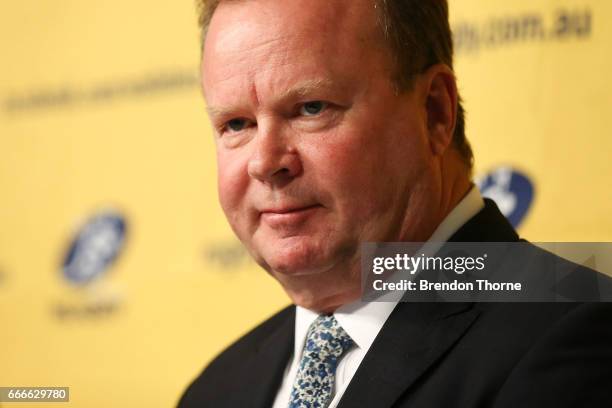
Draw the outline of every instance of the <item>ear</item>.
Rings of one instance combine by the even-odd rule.
[[[423,73],[419,80],[424,101],[427,118],[427,127],[429,138],[430,147],[433,155],[442,156],[445,152],[447,148],[451,145],[456,122],[458,93],[454,74],[450,68],[444,64],[436,64]]]

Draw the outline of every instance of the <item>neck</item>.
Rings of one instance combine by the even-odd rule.
[[[455,149],[448,149],[440,163],[440,169],[441,191],[439,203],[439,213],[437,226],[438,226],[469,192],[473,184],[470,179],[470,172],[466,165]]]

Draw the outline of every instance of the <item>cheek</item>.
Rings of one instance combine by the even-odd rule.
[[[398,128],[389,128],[388,122],[378,123],[361,123],[357,126],[348,126],[327,138],[327,142],[316,151],[316,167],[317,179],[330,195],[335,203],[347,217],[357,217],[364,219],[383,213],[403,199],[411,186],[417,182],[426,161],[426,150],[420,129],[412,124],[403,124]]]
[[[379,170],[380,165],[377,153],[354,137],[355,135],[336,135],[332,143],[331,139],[324,145],[319,145],[317,151],[309,156],[311,160],[310,167],[313,171],[312,184],[316,185],[319,193],[324,194],[324,202],[332,208],[337,216],[351,224],[357,220],[362,221],[374,215],[378,210],[383,193],[385,182]]]
[[[218,152],[217,157],[218,169],[217,167],[218,177],[218,193],[220,203],[232,225],[235,217],[235,212],[239,212],[244,202],[245,197],[248,184],[248,176],[246,170],[246,166],[242,164],[238,157]]]
[[[374,189],[385,183],[391,175],[387,170],[395,165],[398,146],[393,146],[393,141],[377,129],[364,127],[346,126],[327,137],[324,144],[319,145],[313,156],[313,167],[318,174],[320,182],[329,186],[336,194],[356,197],[366,195]]]

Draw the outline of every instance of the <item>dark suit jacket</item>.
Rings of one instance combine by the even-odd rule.
[[[367,407],[509,407],[612,407],[612,303],[399,303],[384,325],[338,404],[340,408]],[[250,332],[218,356],[186,390],[179,403],[180,408],[202,407],[221,408],[271,407],[293,349],[295,308],[291,305]],[[486,200],[485,208],[453,235],[451,242],[512,242],[520,239],[491,200]]]

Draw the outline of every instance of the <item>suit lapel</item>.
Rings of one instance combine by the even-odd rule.
[[[392,313],[356,372],[340,402],[338,408],[369,407],[390,407],[428,368],[442,357],[444,353],[459,340],[476,318],[478,313],[468,303],[400,303]]]
[[[421,376],[450,350],[469,329],[478,316],[478,312],[471,303],[412,303],[400,302],[389,317],[358,369],[339,403],[338,408],[378,407],[383,408],[392,406],[402,394],[409,390]],[[492,200],[485,199],[485,207],[456,232],[448,241],[455,242],[511,242],[519,240],[516,233]]]
[[[271,407],[282,380],[286,366],[292,353],[294,341],[295,313],[295,308],[293,307],[290,315],[283,324],[268,336],[257,348],[248,360],[244,371],[246,375],[241,379],[235,379],[242,384],[242,389],[235,395],[236,399],[228,405],[228,408],[240,407],[267,408]]]

